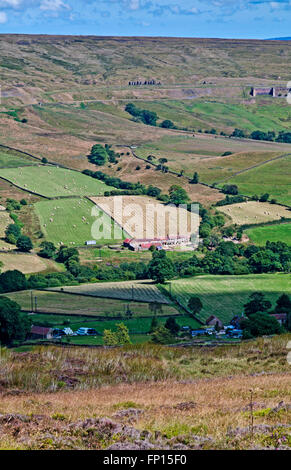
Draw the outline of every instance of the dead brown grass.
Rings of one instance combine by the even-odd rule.
[[[32,254],[22,254],[4,253],[0,253],[0,259],[3,263],[2,272],[10,270],[15,270],[15,269],[19,270],[25,274],[41,272],[47,270],[47,265],[44,260],[36,255]]]
[[[157,383],[108,386],[98,390],[71,392],[61,392],[50,394],[5,395],[1,397],[0,413],[36,416],[40,415],[49,419],[55,416],[68,423],[95,417],[109,417],[120,422],[116,415],[117,410],[125,410],[129,407],[144,410],[136,419],[125,418],[120,421],[134,426],[140,430],[145,430],[185,444],[191,443],[191,434],[211,438],[208,448],[215,449],[244,449],[264,446],[263,439],[272,434],[266,430],[262,435],[250,436],[249,428],[250,424],[250,390],[253,389],[254,408],[255,412],[254,425],[277,426],[290,424],[291,413],[287,411],[270,413],[266,410],[275,409],[279,402],[290,403],[291,398],[290,387],[290,373],[263,376],[231,377],[192,381],[188,383],[172,381]],[[32,427],[30,438],[37,441],[40,431]],[[20,444],[16,433],[10,445],[15,448]],[[246,431],[246,436],[234,433],[237,428]],[[0,434],[0,446],[6,443]],[[46,434],[50,432],[51,423],[46,429]],[[50,441],[45,446],[50,449]],[[65,439],[62,447],[66,448]],[[62,436],[62,430],[57,434]],[[274,438],[273,445],[277,444]],[[230,437],[232,431],[235,435]]]
[[[189,184],[185,178],[176,176],[168,173],[164,173],[154,170],[156,169],[152,165],[150,169],[146,169],[147,163],[133,157],[131,153],[128,157],[127,155],[122,156],[120,161],[117,165],[113,165],[102,169],[107,174],[116,176],[125,181],[134,182],[138,181],[146,185],[151,185],[159,187],[164,193],[168,193],[169,189],[172,185],[180,185],[186,190],[191,200],[202,204],[208,206],[220,200],[224,199],[224,195],[219,192],[219,191],[200,184],[196,185]],[[118,167],[122,167],[120,171],[116,171]],[[135,170],[138,165],[141,170]],[[128,149],[123,150],[128,152]]]
[[[56,448],[101,449],[114,443],[123,444],[127,449],[132,445],[141,446],[141,440],[127,436],[128,428],[120,428],[120,425],[132,426],[139,432],[145,430],[144,444],[157,448],[183,448],[224,449],[287,448],[291,445],[290,426],[291,413],[290,368],[286,359],[286,348],[290,335],[271,338],[262,338],[234,347],[225,347],[203,350],[146,346],[104,350],[42,348],[34,348],[30,351],[14,353],[2,351],[0,367],[0,448]],[[253,393],[254,427],[251,434],[250,389]],[[119,435],[107,434],[108,427],[112,429],[119,426]],[[101,417],[112,418],[104,421],[100,424]]]

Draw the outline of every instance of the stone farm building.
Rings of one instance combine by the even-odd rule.
[[[129,81],[128,85],[130,86],[134,86],[151,85],[161,85],[161,82],[156,82],[156,80],[138,80],[136,81]]]
[[[287,323],[287,313],[282,313],[280,314],[271,314],[271,316],[277,320],[280,324],[281,326],[285,326]]]
[[[163,238],[158,238],[146,239],[148,238],[140,239],[128,239],[124,240],[124,246],[125,246],[134,251],[144,250],[148,250],[151,246],[155,246],[157,249],[168,248],[184,244],[189,243],[191,239],[190,234],[185,236],[176,236],[172,237],[170,236]]]
[[[214,326],[218,325],[221,328],[223,328],[223,324],[221,320],[215,316],[213,315],[211,315],[206,321],[206,325],[209,326]]]
[[[282,97],[287,97],[289,91],[287,87],[257,87],[259,88],[253,87],[251,90],[251,95],[255,97],[258,96],[263,96]]]
[[[53,334],[53,329],[48,327],[34,326],[31,327],[30,338],[33,339],[50,339],[53,337],[52,332]]]

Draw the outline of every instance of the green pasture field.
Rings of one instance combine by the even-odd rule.
[[[4,150],[0,149],[0,168],[12,168],[37,165],[37,161],[19,152]]]
[[[78,321],[82,316],[100,316],[105,317],[126,316],[128,306],[134,317],[148,317],[153,315],[154,309],[153,303],[141,302],[136,302],[107,298],[100,298],[83,295],[72,295],[60,292],[44,291],[33,290],[33,298],[37,298],[38,315],[30,317],[33,319],[36,317],[45,321],[48,317],[57,324],[66,319],[65,315],[61,316],[53,314],[63,314],[70,315],[71,321]],[[22,291],[4,294],[19,304],[23,310],[31,311],[31,291]],[[164,304],[160,304],[157,310],[157,315],[162,316],[170,316],[180,314],[173,305]]]
[[[50,241],[58,245],[62,243],[69,246],[82,246],[87,241],[98,237],[97,243],[110,243],[116,241],[120,242],[126,238],[127,234],[122,231],[122,229],[113,222],[110,217],[99,209],[95,212],[95,206],[92,202],[85,198],[62,199],[46,201],[42,201],[35,204],[35,210],[40,222],[41,228],[44,234],[46,240]],[[94,229],[94,236],[91,234]]]
[[[101,262],[109,262],[115,265],[125,262],[132,262],[137,261],[147,263],[152,259],[152,254],[149,250],[138,252],[131,251],[126,248],[117,250],[104,247],[102,248],[80,249],[79,251],[81,263],[87,264],[91,264],[95,265],[97,260],[101,265]],[[187,260],[193,256],[193,252],[174,250],[176,251],[168,251],[166,256],[174,262],[181,262]]]
[[[250,196],[257,195],[259,196],[265,193],[270,194],[270,199],[274,198],[280,203],[291,207],[291,181],[290,177],[291,171],[291,154],[279,160],[267,163],[257,168],[252,169],[241,174],[230,178],[218,186],[223,186],[223,184],[236,184],[238,187],[241,194]]]
[[[282,224],[270,225],[260,227],[256,227],[249,229],[245,231],[246,235],[250,238],[251,242],[255,243],[257,245],[265,245],[267,241],[274,242],[280,241],[285,243],[291,246],[291,223],[286,223]]]
[[[180,302],[186,309],[190,296],[198,296],[202,302],[203,309],[197,318],[205,322],[210,315],[214,315],[221,319],[224,323],[228,323],[234,315],[241,315],[243,312],[243,307],[252,293],[258,291],[263,292],[268,300],[270,300],[274,306],[278,297],[284,293],[291,294],[291,274],[276,274],[249,275],[233,276],[221,276],[213,275],[199,276],[187,279],[181,279],[172,281],[172,296]],[[164,287],[169,291],[170,289],[170,282]]]
[[[139,108],[148,109],[157,113],[161,121],[169,118],[178,127],[187,127],[195,130],[216,128],[219,131],[231,128],[239,128],[249,132],[257,130],[268,131],[272,130],[279,132],[280,130],[289,129],[290,125],[290,109],[286,103],[271,102],[262,104],[261,102],[245,104],[236,103],[224,102],[221,98],[211,101],[211,97],[206,100],[168,100],[140,101],[136,104]],[[216,89],[216,93],[219,94],[219,89]]]
[[[0,178],[2,177],[14,184],[30,192],[39,194],[46,197],[53,198],[60,196],[92,196],[103,195],[105,191],[113,189],[97,179],[94,179],[79,172],[74,171],[47,165],[38,165],[40,166],[17,168],[19,169],[0,169]]]
[[[94,345],[98,346],[102,346],[103,344],[103,340],[102,336],[97,335],[99,336],[77,336],[69,337],[69,344],[73,344],[82,346],[82,345],[86,346],[89,345],[94,346]],[[149,339],[151,339],[150,335],[142,334],[135,335],[135,334],[131,335],[130,333],[130,339],[133,345],[134,344],[139,344],[144,343],[151,340]],[[62,341],[66,342],[66,339]]]
[[[32,321],[34,325],[43,325],[44,321],[49,327],[63,329],[65,326],[70,327],[73,331],[77,331],[80,327],[93,328],[99,333],[102,334],[105,329],[110,329],[115,331],[117,328],[117,324],[123,322],[129,330],[130,334],[147,334],[150,330],[152,318],[135,317],[130,319],[125,318],[119,319],[97,320],[88,320],[88,318],[84,317],[67,316],[65,321],[61,316],[58,322],[57,315],[40,315],[36,314],[34,315],[29,315],[30,320]],[[194,319],[184,315],[182,315],[174,318],[180,326],[188,326],[192,328],[198,328],[202,325]],[[165,324],[166,320],[169,317],[165,315],[163,318],[159,317],[157,319],[159,324]]]
[[[136,155],[146,160],[149,155],[155,156],[153,163],[159,164],[159,158],[165,158],[169,161],[165,164],[171,169],[178,172],[183,170],[185,175],[192,177],[195,170],[199,173],[200,181],[205,183],[212,184],[230,177],[239,171],[247,169],[255,165],[289,152],[291,152],[291,146],[287,144],[240,139],[231,139],[224,137],[195,133],[195,137],[187,135],[168,136],[139,146],[133,151]],[[232,152],[230,156],[221,156],[226,152]]]

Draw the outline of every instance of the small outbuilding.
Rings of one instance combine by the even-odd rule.
[[[223,328],[223,324],[221,320],[215,316],[213,315],[211,315],[206,321],[206,325],[209,326],[214,326],[214,328],[217,324],[219,327],[219,328]]]
[[[287,322],[287,313],[281,313],[279,314],[271,314],[271,316],[277,320],[280,324],[281,326],[285,326]]]
[[[31,327],[30,338],[33,339],[51,339],[53,336],[53,329],[48,327],[37,326],[33,326]]]

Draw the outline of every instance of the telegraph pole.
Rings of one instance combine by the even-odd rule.
[[[31,312],[35,311],[34,310],[33,301],[33,291],[29,292],[31,293]]]

